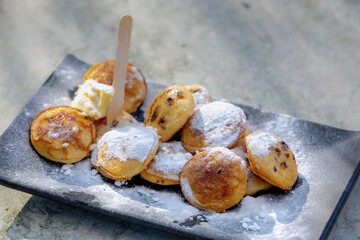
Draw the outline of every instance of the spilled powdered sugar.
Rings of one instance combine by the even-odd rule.
[[[172,141],[174,142],[161,143],[160,146],[159,150],[154,159],[151,163],[149,167],[162,172],[166,174],[170,171],[178,175],[181,171],[186,162],[193,157],[191,153],[187,152],[183,147],[181,143],[182,142]]]
[[[254,237],[271,233],[284,223],[288,223],[296,219],[306,200],[309,190],[309,186],[306,180],[301,176],[299,176],[299,182],[292,191],[279,194],[268,193],[257,197],[247,196],[243,198],[238,205],[221,213],[208,212],[200,210],[194,207],[184,200],[184,198],[180,192],[166,189],[168,188],[154,189],[148,185],[144,185],[138,182],[133,186],[131,182],[106,180],[92,168],[88,159],[85,159],[81,161],[73,164],[64,164],[60,169],[67,171],[70,169],[71,174],[67,175],[61,174],[55,174],[54,165],[48,169],[54,172],[49,172],[50,176],[56,179],[74,184],[79,184],[86,187],[89,193],[94,193],[101,205],[117,209],[120,206],[125,206],[131,202],[139,204],[143,203],[152,207],[153,211],[157,211],[161,212],[165,210],[175,212],[179,215],[178,220],[185,222],[187,218],[191,219],[195,218],[221,231],[231,234],[236,234],[244,231],[254,234]],[[183,193],[190,197],[193,197],[193,193],[187,179],[181,179],[181,186]],[[293,233],[297,236],[302,236],[306,240],[306,233],[303,231]]]
[[[236,141],[239,136],[240,132],[244,130],[246,126],[246,118],[245,114],[242,109],[232,104],[218,101],[215,101],[210,103],[203,105],[196,110],[190,120],[190,128],[194,131],[199,131],[205,139],[205,143],[210,147],[222,146],[226,147],[232,145]]]
[[[248,143],[248,148],[252,155],[258,155],[256,156],[266,155],[270,153],[272,147],[278,144],[278,140],[274,137],[268,133],[258,131],[249,135],[245,138]]]
[[[65,164],[61,167],[60,172],[65,174],[66,175],[71,175],[72,173],[73,164]]]
[[[92,161],[98,164],[103,160],[101,159],[96,159],[98,149],[101,149],[107,143],[107,149],[104,154],[109,158],[116,158],[120,161],[125,161],[128,159],[134,159],[140,162],[145,161],[150,153],[154,150],[156,146],[158,141],[158,136],[152,129],[138,126],[127,126],[122,128],[116,128],[104,134],[99,141],[97,149],[93,151],[92,157]]]
[[[114,185],[118,187],[122,186],[126,186],[128,183],[128,181],[126,180],[116,180],[114,183]]]

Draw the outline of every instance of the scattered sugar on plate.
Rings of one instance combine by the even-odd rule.
[[[72,172],[73,164],[65,164],[61,167],[60,172],[61,172],[65,174],[66,175],[70,175]]]
[[[114,183],[114,185],[118,187],[127,185],[129,183],[125,180],[116,180]]]
[[[96,169],[92,169],[91,171],[91,175],[94,176],[98,174],[98,171]]]
[[[160,198],[158,197],[154,197],[151,199],[155,202],[159,202],[160,200]]]
[[[147,195],[146,191],[142,189],[138,189],[137,191],[139,195],[146,196]]]

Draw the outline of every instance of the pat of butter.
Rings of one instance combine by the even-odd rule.
[[[108,106],[110,102],[114,95],[115,90],[112,86],[96,82],[95,80],[89,79],[79,86],[79,88],[74,99],[71,103],[71,107],[77,108],[85,113],[89,116],[95,119],[99,119],[106,116]]]

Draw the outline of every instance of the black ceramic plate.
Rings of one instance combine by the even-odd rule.
[[[62,165],[48,161],[37,154],[30,144],[29,135],[30,124],[36,115],[41,111],[52,106],[69,104],[76,88],[82,81],[82,77],[89,65],[68,54],[38,91],[25,106],[20,113],[0,138],[0,184],[36,195],[60,201],[79,207],[178,234],[182,236],[217,239],[285,239],[297,237],[301,239],[315,239],[327,237],[359,174],[360,133],[342,130],[238,104],[244,109],[252,129],[267,131],[287,142],[294,152],[298,163],[299,177],[293,189],[286,192],[274,189],[262,193],[255,197],[246,197],[236,206],[220,214],[202,212],[194,208],[185,201],[178,187],[161,187],[150,184],[136,177],[125,186],[115,187],[114,182],[98,175],[92,176],[91,167],[87,159],[73,165],[71,172],[68,176],[61,169]],[[143,113],[141,109],[145,109],[154,96],[165,87],[149,81],[149,92],[146,100],[135,116],[141,120]]]

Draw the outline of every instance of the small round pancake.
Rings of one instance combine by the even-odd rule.
[[[245,193],[246,187],[246,165],[245,161],[226,148],[220,147],[211,148],[197,154],[185,164],[180,175],[180,181],[181,189],[187,201],[194,206],[200,209],[218,212],[222,212],[238,203],[241,200]]]
[[[104,176],[115,180],[129,180],[134,176],[144,170],[155,155],[159,147],[159,141],[156,132],[149,128],[137,126],[126,126],[122,128],[116,128],[104,134],[98,143],[96,149],[92,152],[91,161],[92,165]]]
[[[96,135],[97,139],[99,139],[107,132],[111,130],[111,128],[119,128],[132,125],[139,125],[140,123],[130,114],[124,111],[123,111],[121,116],[117,117],[113,124],[114,125],[106,125],[106,117],[94,121],[96,128]]]
[[[182,146],[181,142],[175,141],[171,141],[173,142],[160,143],[160,147],[158,152],[145,170],[140,173],[142,178],[148,181],[156,184],[165,185],[176,185],[180,184],[179,176],[182,169],[186,162],[193,157],[191,153],[187,152]]]
[[[230,103],[215,101],[201,106],[193,112],[194,113],[185,125],[181,135],[181,140],[185,149],[193,153],[204,150],[207,148],[216,147],[232,148],[243,135],[246,127],[246,116],[242,109]]]
[[[257,175],[266,181],[284,190],[290,190],[297,180],[297,166],[293,152],[287,144],[279,139],[268,133],[257,131],[250,134],[245,138],[248,154],[249,163],[252,171]]]
[[[237,143],[239,144],[230,150],[235,153],[235,154],[243,159],[245,159],[247,167],[247,186],[246,190],[245,195],[253,195],[260,191],[266,190],[270,189],[273,185],[267,182],[256,175],[251,171],[249,163],[247,158],[248,158],[246,151],[246,147],[245,147],[241,144]]]
[[[194,99],[190,91],[186,87],[178,85],[174,85],[167,88],[157,95],[150,105],[147,111],[144,122],[144,126],[150,126],[158,130],[158,134],[160,137],[160,141],[164,142],[168,141],[171,137],[183,127],[186,122],[190,117],[193,111],[194,107]]]
[[[145,78],[140,70],[133,65],[128,63],[127,67],[127,71],[125,85],[125,95],[124,110],[130,113],[134,113],[146,97],[147,91],[147,86]],[[95,64],[85,73],[84,78],[84,82],[89,79],[92,79],[100,83],[112,85],[113,78],[115,65],[115,60],[111,60],[101,63]]]
[[[48,159],[56,162],[67,163],[72,163],[82,160],[89,152],[89,147],[94,143],[96,131],[93,122],[85,118],[82,113],[78,109],[66,106],[59,106],[44,110],[34,119],[31,125],[31,142],[38,153]]]
[[[206,104],[212,101],[212,98],[209,92],[204,86],[197,84],[193,85],[188,85],[186,86],[190,91],[192,94],[194,98],[194,100],[195,108],[196,108],[204,104]]]

